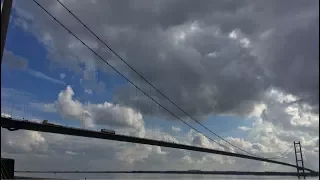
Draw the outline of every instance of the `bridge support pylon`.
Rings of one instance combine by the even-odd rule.
[[[298,178],[300,179],[300,177],[304,177],[305,180],[306,178],[304,166],[304,163],[302,154],[302,150],[300,140],[299,142],[295,142],[294,140],[294,147],[296,163],[297,171]]]

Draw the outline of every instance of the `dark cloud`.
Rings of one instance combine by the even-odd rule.
[[[274,87],[303,99],[317,110],[319,94],[319,69],[318,32],[319,28],[318,1],[207,1],[97,1],[93,3],[89,1],[65,2],[67,6],[127,61],[165,94],[190,114],[199,117],[204,117],[211,114],[232,114],[245,115],[251,112],[254,105],[262,100],[267,89]],[[76,71],[84,69],[88,72],[92,72],[97,69],[110,73],[110,68],[95,57],[84,47],[33,4],[28,2],[18,2],[15,8],[22,9],[30,14],[33,20],[29,30],[34,33],[38,39],[46,45],[50,57],[54,62]],[[94,49],[122,72],[148,92],[151,88],[139,78],[114,56],[78,23],[56,2],[40,1],[44,6]],[[143,97],[134,98],[128,87],[117,91],[115,98],[117,103],[136,108],[145,114],[164,114]],[[167,107],[182,117],[185,116],[171,105],[163,100],[161,96],[151,89],[151,93]]]
[[[275,27],[275,33],[270,39],[266,49],[268,49],[269,54],[266,58],[266,63],[273,75],[271,79],[274,86],[278,87],[287,92],[295,95],[303,99],[311,105],[316,107],[314,108],[319,110],[319,16],[314,12],[309,12],[309,13],[298,15],[297,19],[289,20],[279,27]],[[298,21],[302,23],[295,23]],[[288,27],[290,25],[290,30]]]
[[[293,140],[301,139],[312,162],[318,163],[318,129],[319,123],[316,114],[310,114],[309,106],[304,108],[305,103],[317,110],[319,102],[318,82],[319,78],[318,32],[319,28],[318,1],[314,0],[303,1],[299,0],[243,0],[227,1],[163,0],[115,1],[99,0],[91,1],[63,1],[69,8],[129,63],[166,95],[191,115],[200,118],[213,114],[227,114],[248,115],[259,102],[266,106],[264,113],[268,118],[254,122],[248,133],[248,141],[235,137],[228,137],[227,140],[250,152],[262,151],[260,155],[272,157],[286,150]],[[5,135],[9,131],[1,131],[2,154],[17,159],[17,169],[64,170],[72,167],[77,170],[157,169],[190,169],[194,167],[211,170],[216,167],[220,170],[238,168],[257,170],[272,168],[281,169],[276,166],[263,166],[255,162],[171,149],[128,144],[120,144],[76,138],[47,135],[43,133],[24,133],[19,136]],[[113,77],[113,71],[98,59],[31,1],[16,1],[14,6],[18,19],[16,24],[35,36],[45,47],[52,63],[71,70],[83,76],[82,86],[87,90],[96,90],[101,80],[97,74],[103,72]],[[87,106],[71,97],[73,92],[63,91],[59,103],[58,111],[70,119],[90,119],[98,125],[109,125],[118,128],[131,128],[145,131],[145,137],[151,137],[139,111],[144,115],[170,116],[147,98],[133,88],[123,84],[115,90],[114,99],[116,103],[101,103],[108,101],[101,96],[100,103]],[[145,91],[166,107],[181,117],[185,116],[142,80],[113,55],[75,20],[55,1],[38,1],[111,64],[125,74]],[[183,134],[188,140],[184,143],[214,148],[219,148],[199,134]],[[287,104],[278,102],[281,97],[267,99],[270,89],[277,89],[277,93],[292,94],[297,97]],[[180,143],[173,136],[155,135],[159,139]],[[227,164],[230,160],[235,160],[233,164]],[[291,104],[299,103],[299,107]]]

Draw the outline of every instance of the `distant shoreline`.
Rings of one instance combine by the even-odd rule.
[[[37,173],[58,174],[79,174],[77,173],[86,174],[193,174],[212,175],[247,175],[268,176],[297,176],[297,172],[254,172],[234,171],[205,171],[191,170],[189,171],[15,171],[15,173]],[[312,176],[314,177],[319,176],[319,172],[305,172],[306,176]]]

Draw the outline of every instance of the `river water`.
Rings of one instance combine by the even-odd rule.
[[[296,177],[284,176],[278,177],[280,176],[241,176],[219,175],[190,175],[168,174],[114,174],[15,174],[17,175],[26,177],[44,177],[48,178],[67,179],[81,179],[92,180],[96,179],[105,180],[113,180],[117,179],[128,180],[140,180],[138,179],[148,180],[198,180],[196,179],[205,180],[213,179],[216,180],[230,180],[228,179],[237,180],[256,180],[254,179],[260,180],[258,179],[265,180],[295,180],[299,179]],[[316,177],[309,177],[308,180],[314,180],[319,179]]]

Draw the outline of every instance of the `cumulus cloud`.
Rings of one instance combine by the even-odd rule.
[[[65,90],[61,91],[58,96],[58,100],[55,102],[55,106],[57,109],[59,114],[64,118],[72,120],[76,120],[81,121],[84,127],[93,127],[97,125],[107,126],[117,128],[131,129],[135,134],[140,136],[144,136],[145,131],[144,126],[144,122],[143,118],[141,114],[128,107],[123,106],[106,102],[99,104],[84,104],[79,101],[74,99],[74,92],[71,86],[67,86]]]
[[[300,106],[299,104],[291,103],[290,102],[296,101],[298,98],[290,94],[287,94],[275,89],[271,89],[271,90],[267,92],[264,102],[266,109],[262,112],[261,117],[264,121],[270,122],[287,130],[297,130],[306,133],[315,135],[315,136],[319,134],[319,115],[314,113],[311,106],[307,104]]]
[[[11,153],[15,154],[16,153],[37,153],[41,152],[43,153],[47,152],[47,145],[46,141],[43,136],[39,132],[29,131],[21,131],[23,132],[13,134],[13,133],[9,135],[8,133],[1,131],[1,140],[4,142],[1,144],[3,148],[9,150],[7,151],[12,151]]]
[[[8,157],[12,157],[16,159],[17,169],[22,170],[70,170],[70,167],[75,170],[113,170],[173,170],[171,169],[180,170],[196,169],[207,170],[246,170],[257,171],[262,170],[295,171],[281,166],[267,166],[263,163],[240,159],[204,153],[152,146],[127,143],[106,141],[97,139],[92,139],[88,141],[84,138],[27,131],[21,131],[11,132],[3,129],[1,138],[2,154]],[[290,144],[280,143],[279,135],[273,133],[268,136],[257,136],[258,140],[252,139],[252,142],[239,138],[228,137],[227,140],[236,145],[252,153],[267,157],[274,157],[281,153],[288,148]],[[191,130],[187,134],[185,140],[179,140],[167,133],[159,132],[155,135],[161,140],[223,150],[223,148],[212,142],[203,136]],[[304,147],[304,151],[314,164],[318,153],[316,148],[318,139],[311,139],[313,140],[303,141]],[[68,166],[57,166],[57,162],[56,158],[63,164],[68,162]],[[283,161],[294,163],[293,153],[292,156]],[[145,136],[150,136],[152,132],[148,129]],[[31,160],[32,156],[32,165],[28,164]],[[265,138],[271,139],[266,142]],[[218,141],[223,144],[225,142]],[[238,164],[242,164],[241,168]]]
[[[305,100],[314,110],[318,109],[318,58],[318,1],[312,0],[304,3],[294,0],[287,3],[275,1],[217,1],[213,2],[173,1],[147,1],[128,3],[104,1],[90,2],[64,2],[67,6],[95,32],[122,55],[136,69],[191,115],[199,117],[215,114],[236,114],[245,115],[249,114],[256,103],[261,100],[261,95],[270,87],[276,87]],[[33,27],[30,31],[47,47],[50,59],[54,62],[77,71],[84,70],[84,79],[89,75],[93,80],[95,70],[110,73],[110,69],[70,35],[32,3],[21,2],[16,4],[15,9],[25,11],[19,17]],[[135,82],[139,82],[142,87],[147,85],[109,52],[91,35],[79,24],[57,3],[40,1],[44,7],[50,9],[53,14],[70,28],[90,46]],[[125,89],[117,94],[116,101],[126,106],[133,106],[139,109],[143,114],[154,114],[160,112],[152,110],[142,99],[137,103],[129,97]],[[96,9],[90,16],[84,16],[82,11]],[[182,11],[176,11],[173,7],[180,7]],[[26,12],[31,18],[23,18]],[[185,116],[180,111],[178,116]],[[67,57],[67,61],[60,57]],[[160,99],[160,95],[155,95]],[[295,81],[290,80],[294,77]]]
[[[228,140],[253,153],[261,152],[270,157],[286,150],[293,140],[299,140],[306,145],[306,153],[313,160],[314,164],[318,164],[319,92],[319,33],[319,2],[315,0],[303,1],[297,0],[245,1],[174,1],[170,0],[156,1],[133,1],[131,2],[109,1],[97,1],[93,3],[89,1],[67,1],[63,3],[115,50],[130,64],[171,99],[191,115],[202,120],[211,115],[225,114],[250,117],[254,121],[251,127],[244,126],[238,127],[248,133],[248,138],[229,137]],[[104,85],[98,77],[98,73],[112,75],[113,71],[103,63],[34,4],[27,1],[18,1],[13,8],[17,13],[16,24],[35,36],[45,47],[52,62],[69,69],[82,76],[81,85],[87,92],[103,89]],[[59,93],[57,102],[52,103],[59,114],[66,119],[81,120],[82,124],[88,127],[96,125],[118,128],[131,128],[140,134],[149,133],[144,128],[143,115],[166,116],[165,111],[150,105],[150,100],[140,94],[133,96],[134,91],[125,85],[116,90],[114,97],[116,103],[104,102],[93,104],[87,104],[75,99],[73,89],[69,87]],[[181,162],[187,169],[193,166],[211,167],[212,161],[218,162],[219,167],[224,168],[222,163],[230,165],[234,160],[208,155],[202,155],[164,148],[156,149],[145,147],[134,147],[134,152],[120,150],[117,154],[124,153],[126,158],[121,159],[118,167],[124,167],[128,164],[147,169],[152,164],[160,165],[177,163],[171,167],[177,169]],[[54,1],[38,1],[49,11],[109,62],[179,117],[186,115],[175,108],[151,88],[133,72],[117,59],[100,43],[74,20],[67,11]],[[186,143],[205,147],[220,148],[203,136],[194,132],[188,132]],[[70,149],[62,151],[65,155],[79,155],[84,152],[89,155],[100,154],[107,156],[103,149],[93,146],[99,150],[79,151]],[[176,143],[181,141],[169,135],[159,137]],[[97,160],[93,164],[97,167],[107,164]],[[260,164],[252,163],[250,168],[257,169]],[[110,160],[117,153],[110,150]],[[238,160],[235,164],[249,164]],[[24,67],[23,63],[18,63],[17,67]],[[272,167],[265,165],[264,170]],[[90,11],[89,15],[84,13]]]

